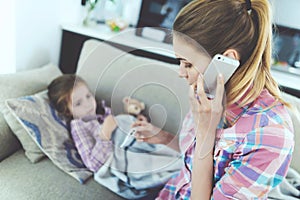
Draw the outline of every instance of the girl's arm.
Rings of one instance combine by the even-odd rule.
[[[117,122],[116,124],[114,117],[112,115],[108,115],[104,120],[99,136],[102,140],[106,140],[107,141],[111,140],[111,136],[113,131],[114,131],[117,126]]]
[[[73,120],[71,123],[71,132],[73,140],[80,156],[83,162],[87,168],[94,172],[95,172],[106,162],[107,158],[111,155],[112,151],[112,142],[109,140],[102,140],[99,136],[99,132],[101,132],[101,126],[97,120],[92,120],[88,122],[85,122],[81,120]]]

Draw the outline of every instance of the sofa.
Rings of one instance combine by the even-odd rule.
[[[123,199],[94,180],[92,175],[82,181],[71,176],[52,159],[50,155],[37,144],[31,142],[35,149],[30,152],[23,136],[30,140],[34,140],[24,125],[20,126],[21,121],[9,121],[16,116],[8,117],[10,111],[7,107],[9,101],[34,95],[46,90],[48,84],[56,77],[62,74],[57,65],[49,64],[38,68],[7,75],[0,75],[0,85],[1,89],[0,100],[0,108],[2,112],[0,116],[0,200],[37,200],[43,199],[47,200],[60,199],[99,199],[112,200]],[[188,110],[188,101],[187,96],[188,86],[184,80],[177,78],[177,67],[174,65],[146,58],[135,56],[104,43],[94,40],[89,40],[84,43],[79,59],[76,73],[85,79],[97,98],[105,100],[112,109],[114,115],[123,114],[122,97],[127,96],[132,96],[144,102],[146,106],[145,113],[154,124],[161,127],[170,132],[178,135],[183,118]],[[295,106],[290,110],[294,125],[296,142],[292,167],[300,173],[300,155],[299,151],[300,137],[300,100],[288,94],[283,94],[285,99]]]

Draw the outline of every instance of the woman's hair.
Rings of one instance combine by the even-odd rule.
[[[66,74],[58,77],[51,82],[48,86],[48,96],[50,103],[58,112],[61,116],[65,118],[65,120],[70,121],[73,117],[71,112],[68,107],[69,103],[71,103],[71,95],[73,91],[73,88],[79,84],[80,83],[86,84],[86,83],[83,79],[76,75],[70,74]]]
[[[251,10],[247,10],[246,0],[194,0],[182,9],[177,16],[173,25],[174,36],[183,34],[192,39],[203,47],[211,57],[218,53],[223,53],[228,49],[234,49],[239,53],[241,65],[236,72],[226,84],[227,105],[237,102],[241,97],[245,95],[245,97],[241,103],[242,106],[255,100],[264,88],[268,89],[271,94],[277,99],[285,104],[280,95],[280,91],[277,84],[271,75],[270,71],[271,63],[272,24],[270,5],[268,0],[251,0]]]

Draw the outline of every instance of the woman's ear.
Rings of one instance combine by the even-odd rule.
[[[223,55],[231,58],[236,60],[240,60],[240,56],[238,52],[234,49],[227,49],[223,54]]]

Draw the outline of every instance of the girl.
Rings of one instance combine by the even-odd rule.
[[[271,43],[272,35],[270,6],[268,0],[194,0],[180,11],[173,25],[173,44],[175,53],[180,63],[179,76],[186,79],[191,87],[189,95],[190,103],[190,111],[186,116],[179,137],[174,137],[170,134],[162,131],[158,134],[152,135],[152,130],[157,128],[147,122],[137,122],[133,125],[138,128],[136,136],[142,142],[169,144],[172,140],[171,147],[180,149],[184,156],[185,164],[178,175],[171,178],[158,195],[157,200],[176,199],[215,199],[219,200],[228,199],[267,199],[268,192],[280,183],[285,176],[290,163],[294,144],[292,123],[286,108],[287,104],[282,100],[278,87],[270,72],[271,62]],[[229,81],[224,85],[223,76],[219,75],[217,83],[217,91],[214,99],[208,99],[205,94],[203,84],[204,86],[203,75],[212,57],[219,54],[238,60],[241,64]]]
[[[179,158],[178,152],[159,144],[137,143],[134,137],[126,137],[130,132],[131,126],[136,119],[129,115],[124,115],[112,116],[111,109],[102,103],[103,114],[96,115],[96,102],[95,98],[89,89],[85,81],[75,75],[62,75],[51,82],[48,87],[48,95],[50,102],[54,107],[66,120],[70,127],[71,133],[79,154],[87,168],[96,173],[94,177],[96,181],[121,196],[128,199],[137,199],[142,198],[149,199],[153,199],[166,181],[175,173],[177,173],[183,164]],[[146,117],[139,115],[140,121],[146,121]]]
[[[102,109],[104,111],[102,115],[96,116],[96,111],[97,105],[95,98],[89,89],[85,81],[78,76],[74,75],[62,75],[51,82],[48,87],[48,95],[50,102],[58,112],[66,121],[71,132],[74,142],[83,161],[87,168],[94,172],[96,172],[104,163],[112,152],[111,134],[116,127],[116,123],[113,116],[111,114],[111,109],[105,106],[103,101],[101,108],[99,105],[98,110]],[[96,119],[99,118],[99,121]]]

